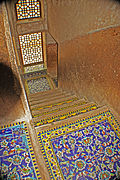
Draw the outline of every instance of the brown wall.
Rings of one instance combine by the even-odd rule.
[[[13,57],[11,53],[8,51],[13,48],[11,46],[9,50],[9,41],[8,34],[9,29],[6,29],[10,26],[6,27],[5,25],[5,21],[7,25],[5,14],[3,7],[3,5],[1,2],[0,7],[0,108],[1,106],[2,110],[0,110],[0,124],[4,124],[8,122],[8,121],[10,122],[19,118],[22,116],[24,116],[24,112],[23,105],[21,101],[21,88],[20,83],[15,73],[17,71],[12,68],[14,67],[15,69],[15,64],[13,67],[12,61]]]
[[[66,40],[70,40],[79,35],[81,35],[104,28],[117,25],[120,24],[120,4],[118,1],[114,0],[47,0],[48,8],[48,23],[49,31],[58,42],[62,42]]]
[[[58,73],[59,86],[65,89],[74,91],[82,97],[85,96],[90,100],[96,101],[100,104],[108,104],[112,106],[116,111],[120,113],[120,5],[119,1],[111,0],[71,0],[63,1],[65,0],[47,0],[48,8],[48,23],[49,31],[52,35],[58,42]]]
[[[48,74],[49,72],[52,77],[57,77],[57,60],[58,56],[57,58],[58,53],[57,55],[58,49],[57,48],[57,44],[48,44],[46,48],[47,49],[46,53],[47,51],[47,68]]]
[[[70,41],[66,41],[60,45],[60,60],[59,73],[60,71],[59,78],[59,84],[62,88],[66,89],[70,89],[74,91],[81,96],[86,96],[90,100],[96,101],[101,104],[108,104],[112,106],[116,111],[120,113],[120,27],[112,28],[104,30],[81,37],[79,36],[74,39]]]
[[[0,64],[1,62],[7,64],[5,65],[10,65],[9,60],[8,50],[6,44],[5,33],[4,24],[2,10],[1,3],[0,6]]]

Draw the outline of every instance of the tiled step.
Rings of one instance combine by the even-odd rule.
[[[92,103],[88,103],[90,104],[81,105],[73,108],[70,108],[66,110],[62,110],[62,111],[47,115],[43,115],[42,117],[36,117],[31,120],[31,123],[33,123],[35,127],[38,126],[54,122],[66,119],[74,116],[78,116],[80,114],[95,110],[96,109],[98,108],[96,104]]]
[[[59,107],[63,105],[64,106],[65,105],[69,105],[67,104],[75,102],[79,100],[78,97],[77,97],[74,95],[70,96],[69,98],[69,96],[63,99],[58,100],[60,99],[58,99],[55,103],[54,101],[50,103],[47,103],[47,104],[43,106],[39,106],[30,110],[32,110],[32,112],[36,111],[40,111],[39,110],[42,112],[43,112],[48,110],[49,112],[49,108],[51,111],[51,109]],[[81,99],[84,101],[85,101],[85,99]]]
[[[61,121],[51,121],[53,122],[48,124],[47,122],[44,126],[40,126],[42,125],[38,123],[40,122],[33,122],[31,121],[32,126],[34,126],[36,130],[36,132],[47,130],[53,128],[53,129],[62,125],[69,124],[69,123],[73,123],[79,120],[87,119],[94,116],[103,113],[101,112],[105,112],[109,110],[110,109],[106,106],[102,106],[104,107],[100,107],[96,109],[93,111],[87,111],[86,113],[82,113],[76,116],[75,116],[68,118],[62,120],[62,124],[61,125]]]
[[[65,97],[64,96],[59,99],[55,99],[50,101],[45,102],[32,106],[31,105],[31,110],[42,109],[40,110],[45,109],[49,109],[49,108],[58,106],[60,103],[64,103],[63,104],[67,102],[65,101],[69,101],[73,99],[72,98],[74,99],[74,97],[77,101],[78,99],[77,97],[77,100],[75,95],[70,96],[72,95]]]
[[[61,95],[47,99],[44,99],[40,101],[36,102],[32,104],[33,103],[30,103],[31,109],[37,107],[37,106],[41,106],[43,102],[44,105],[46,103],[47,105],[47,103],[52,101],[52,102],[56,100],[60,101],[61,98],[65,99],[67,97],[71,97],[71,94],[67,95],[61,94]]]
[[[49,99],[63,95],[67,96],[68,95],[72,95],[70,93],[60,92],[59,91],[53,94],[48,94],[43,96],[41,95],[36,98],[31,100],[29,97],[29,102],[30,104],[34,104],[38,102],[38,101],[47,100],[45,99],[49,100]]]
[[[49,109],[45,109],[41,110],[41,108],[36,108],[36,110],[32,110],[32,116],[34,117],[38,115],[40,116],[49,114],[54,113],[59,111],[59,112],[63,110],[79,106],[88,103],[83,99],[77,100],[77,97],[73,99],[73,102],[71,98],[71,101],[67,101],[67,103],[62,104],[64,103],[59,103],[58,105],[54,107],[50,107]]]

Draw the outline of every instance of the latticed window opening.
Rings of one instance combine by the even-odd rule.
[[[36,0],[18,0],[17,4],[16,2],[16,7],[17,19],[20,20],[24,19],[33,18],[40,17],[41,15],[41,11],[40,2]]]
[[[20,35],[19,38],[20,45],[22,57],[23,63],[23,65],[35,64],[41,62],[43,62],[43,56],[42,41],[42,33],[40,32],[38,33],[28,34],[24,35]]]

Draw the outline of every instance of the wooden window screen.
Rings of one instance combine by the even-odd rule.
[[[16,7],[17,19],[19,20],[31,18],[36,18],[41,16],[41,9],[40,2],[36,0],[18,0],[17,4],[16,2]]]
[[[43,62],[43,56],[42,41],[42,33],[40,32],[38,33],[29,34],[23,35],[19,35],[19,39],[21,51],[23,63],[23,65],[36,64],[42,62]]]

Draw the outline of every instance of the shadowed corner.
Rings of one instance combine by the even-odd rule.
[[[120,0],[111,0],[114,2],[120,3]]]
[[[14,111],[14,105],[15,107],[17,103],[20,99],[20,96],[22,91],[19,81],[15,75],[13,74],[12,69],[8,66],[2,63],[0,63],[0,106],[2,109],[0,111],[0,116],[4,117],[7,113],[7,116],[10,112]]]
[[[10,2],[12,0],[0,0],[0,4],[3,2]]]
[[[7,174],[5,174],[3,173],[2,175],[2,170],[0,168],[0,180],[7,180]]]

